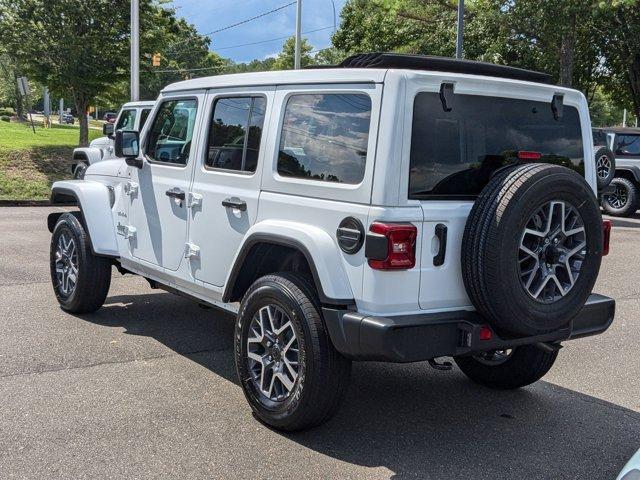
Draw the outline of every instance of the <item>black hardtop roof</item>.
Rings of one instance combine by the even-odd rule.
[[[597,128],[594,128],[594,130],[603,131],[607,133],[610,133],[626,135],[640,135],[640,128],[628,127],[601,127]]]
[[[548,84],[552,83],[552,78],[549,74],[513,67],[500,65],[484,62],[435,56],[388,53],[368,53],[352,55],[336,66],[342,68],[390,68],[446,72],[487,76],[506,78]]]

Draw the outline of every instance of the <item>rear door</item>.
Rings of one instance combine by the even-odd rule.
[[[456,84],[456,92],[448,95],[445,109],[437,87],[431,91],[418,88],[409,94],[408,103],[414,106],[411,110],[410,157],[408,196],[410,202],[419,202],[423,210],[421,267],[419,301],[421,309],[463,308],[470,305],[462,279],[461,254],[464,231],[468,215],[476,198],[498,169],[522,161],[520,151],[540,157],[532,161],[559,164],[585,174],[585,152],[591,151],[582,134],[581,123],[590,124],[580,117],[586,114],[580,108],[579,97],[565,95],[564,112],[560,118],[555,118],[550,105],[554,92],[545,87],[526,92],[515,84],[513,88],[503,87],[505,97],[495,97],[497,90],[488,79],[486,85],[462,81]],[[517,94],[529,98],[516,98]]]
[[[193,250],[189,260],[192,274],[196,279],[217,286],[222,286],[231,267],[231,263],[247,231],[256,220],[260,190],[261,171],[268,114],[273,104],[274,86],[257,88],[227,89],[223,91],[210,91],[207,95],[205,125],[203,129],[202,151],[198,154],[189,201],[191,217],[189,231],[189,240]]]

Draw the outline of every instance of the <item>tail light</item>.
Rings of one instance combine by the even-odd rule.
[[[413,224],[407,223],[391,223],[373,222],[370,227],[370,231],[367,236],[365,248],[365,255],[368,259],[368,264],[372,269],[381,270],[397,270],[410,269],[415,266],[415,249],[417,234],[417,229]]]
[[[533,161],[540,160],[542,156],[541,152],[529,151],[518,151],[518,159],[526,161]]]
[[[612,224],[611,220],[602,220],[603,236],[603,251],[602,255],[604,256],[608,255],[610,246],[610,238],[611,234]]]

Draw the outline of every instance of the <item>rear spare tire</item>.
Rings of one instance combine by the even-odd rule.
[[[509,168],[497,173],[481,193],[473,207],[467,221],[462,243],[462,272],[467,293],[478,312],[500,333],[512,335],[536,335],[563,327],[580,311],[590,294],[598,274],[602,252],[602,222],[595,195],[584,179],[574,171],[557,165],[529,164]]]
[[[602,190],[609,185],[615,176],[615,157],[612,151],[607,146],[601,146],[599,147],[594,147],[595,153],[597,188],[598,190]]]

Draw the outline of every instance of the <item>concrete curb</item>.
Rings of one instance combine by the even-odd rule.
[[[0,200],[0,207],[7,206],[51,206],[50,200]]]

